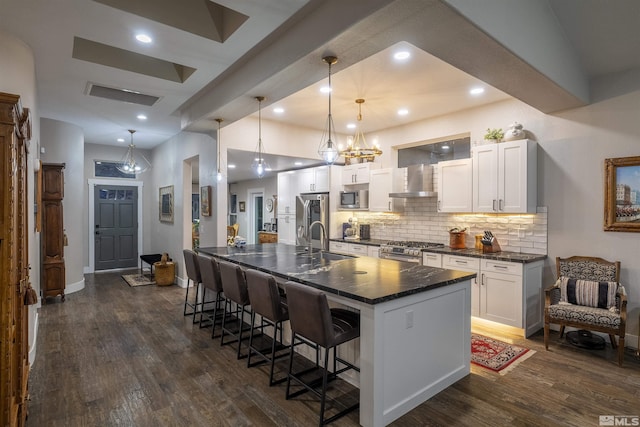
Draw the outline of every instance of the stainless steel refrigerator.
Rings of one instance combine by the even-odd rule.
[[[328,250],[329,228],[329,193],[315,193],[313,194],[302,194],[297,197],[296,206],[296,244],[308,246],[310,238],[313,248]],[[322,227],[315,225],[310,231],[309,226],[316,221],[320,221],[324,227],[326,235],[323,241]]]

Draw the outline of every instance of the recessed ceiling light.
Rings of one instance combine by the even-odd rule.
[[[349,129],[353,129],[356,128],[356,124],[352,123],[348,123],[346,127]]]
[[[398,110],[397,114],[401,116],[408,115],[409,112],[408,109],[404,108]]]
[[[302,166],[303,164],[303,162],[299,161],[294,162],[294,165],[297,166]]]
[[[327,93],[331,92],[331,88],[328,86],[324,86],[320,88],[320,92],[323,93]]]
[[[442,145],[442,149],[445,150],[449,150],[450,148],[450,146],[445,144],[446,145]]]
[[[135,36],[136,40],[137,40],[142,43],[150,43],[153,41],[151,37],[145,34],[140,33]]]
[[[484,93],[485,89],[481,87],[477,87],[470,90],[469,93],[472,95],[478,95]]]
[[[119,143],[125,142],[125,139],[123,138],[117,138],[117,142],[121,142]]]
[[[277,107],[273,109],[273,112],[279,114],[284,113],[285,109],[281,107]]]
[[[400,51],[394,54],[394,59],[401,61],[410,58],[411,55],[410,52],[406,51]]]
[[[147,120],[147,116],[143,114],[140,114],[136,117],[140,120]]]
[[[230,169],[235,169],[236,167],[236,165],[234,164],[229,164],[226,166]]]

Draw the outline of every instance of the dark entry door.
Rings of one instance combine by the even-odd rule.
[[[137,237],[138,231],[137,216],[138,196],[137,187],[125,186],[108,186],[98,185],[94,193],[95,221],[95,270],[100,270],[133,267],[138,267],[138,256]]]

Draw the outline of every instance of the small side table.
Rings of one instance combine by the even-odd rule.
[[[150,273],[152,278],[153,276],[153,271],[154,263],[161,261],[162,255],[163,254],[149,254],[145,255],[140,255],[140,274],[142,277],[143,273],[143,263],[146,263],[150,265]]]

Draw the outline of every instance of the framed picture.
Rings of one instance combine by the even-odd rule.
[[[173,194],[174,196],[173,186],[168,186],[164,187],[160,187],[159,192],[159,220],[162,222],[166,222],[173,223],[174,218],[173,211]]]
[[[200,189],[200,202],[201,216],[211,216],[211,209],[210,205],[211,195],[211,186],[202,186]]]
[[[245,203],[244,201],[240,201],[239,204],[239,212],[245,212],[245,207],[246,209]]]
[[[604,231],[615,231],[640,232],[640,156],[630,157],[605,159],[605,188],[604,195],[605,199],[604,226]]]

